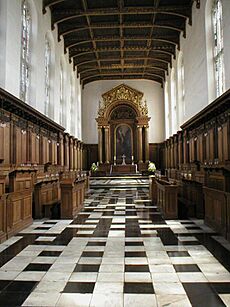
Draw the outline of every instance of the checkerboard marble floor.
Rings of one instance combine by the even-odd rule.
[[[148,201],[148,188],[137,188],[123,189],[114,187],[110,189],[96,189],[90,190],[85,201],[85,207],[74,220],[46,220],[36,221],[28,228],[9,240],[0,245],[0,306],[61,306],[65,307],[82,306],[116,307],[123,306],[127,307],[170,306],[180,307],[199,306],[215,307],[222,306],[230,306],[230,255],[228,242],[224,241],[200,220],[163,220],[156,207]]]

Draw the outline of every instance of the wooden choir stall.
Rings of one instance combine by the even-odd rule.
[[[230,240],[230,115],[230,90],[229,90],[181,126],[182,130],[175,134],[165,141],[165,156],[166,164],[165,166],[167,177],[175,181],[178,186],[178,203],[182,209],[185,217],[190,217],[203,218],[206,224],[210,226],[216,231],[220,233]]]
[[[57,218],[57,211],[53,210],[60,206],[59,211],[63,212],[68,211],[71,206],[73,207],[71,218],[73,218],[75,213],[82,207],[85,193],[87,186],[87,177],[82,171],[82,159],[83,143],[79,140],[65,132],[64,128],[20,100],[0,88],[0,243],[15,234],[32,223],[33,218],[51,218],[55,212]],[[62,202],[63,198],[61,186],[65,180],[70,180],[74,181],[80,194],[75,201],[68,203],[68,209],[66,202]],[[63,218],[68,216],[62,213]]]

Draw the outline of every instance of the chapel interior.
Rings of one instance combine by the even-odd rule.
[[[0,0],[0,306],[117,307],[213,307],[230,306],[230,42],[230,0]]]

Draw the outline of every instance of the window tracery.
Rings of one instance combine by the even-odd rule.
[[[223,33],[223,23],[222,8],[222,4],[221,0],[215,0],[213,6],[212,16],[213,26],[214,49],[214,68],[216,87],[216,91],[217,97],[221,95],[225,90],[225,81],[224,60],[224,54]]]
[[[28,103],[29,99],[30,74],[30,58],[31,52],[30,48],[31,22],[31,17],[30,10],[28,4],[29,3],[25,0],[22,3],[22,18],[21,22],[22,26],[21,35],[21,60],[20,91],[20,97],[24,102]]]
[[[50,114],[50,83],[51,65],[51,48],[49,40],[46,37],[45,46],[45,106],[44,111],[45,115],[49,116]]]

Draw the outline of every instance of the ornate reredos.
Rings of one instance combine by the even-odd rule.
[[[113,104],[116,105],[116,102],[121,102],[121,101],[125,104],[126,102],[131,105],[133,105],[134,108],[139,111],[140,116],[148,116],[148,110],[146,101],[143,101],[143,93],[124,84],[122,84],[107,92],[102,95],[103,101],[100,101],[99,104],[98,117],[103,117],[105,116],[107,112],[106,112]]]

